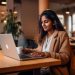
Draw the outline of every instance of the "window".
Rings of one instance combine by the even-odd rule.
[[[68,19],[68,31],[70,37],[71,35],[72,34],[70,33],[75,32],[75,13],[73,14],[71,15],[73,16],[69,16]]]
[[[71,20],[71,16],[68,16],[68,33],[69,37],[71,37],[72,27],[71,22],[72,24]]]
[[[64,24],[64,16],[60,14],[57,15],[62,24],[63,26]]]
[[[75,31],[75,12],[73,15],[73,31]]]

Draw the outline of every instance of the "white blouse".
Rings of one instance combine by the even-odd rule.
[[[45,52],[49,52],[50,50],[49,51],[51,43],[53,35],[49,36],[51,37],[47,37],[47,35],[43,45],[43,50],[41,51]]]

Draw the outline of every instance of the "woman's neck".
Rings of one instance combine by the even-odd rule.
[[[54,32],[54,29],[53,29],[49,31],[48,32],[47,37],[51,36]]]

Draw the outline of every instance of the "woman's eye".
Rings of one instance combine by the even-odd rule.
[[[40,22],[43,23],[48,23],[50,21],[47,20],[42,21],[44,22]]]
[[[46,20],[43,22],[48,23],[48,21]]]

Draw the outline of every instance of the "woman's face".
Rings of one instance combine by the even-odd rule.
[[[42,16],[41,18],[42,26],[45,32],[46,30],[47,32],[52,30],[53,28],[53,22],[49,19],[45,17],[47,16]]]

